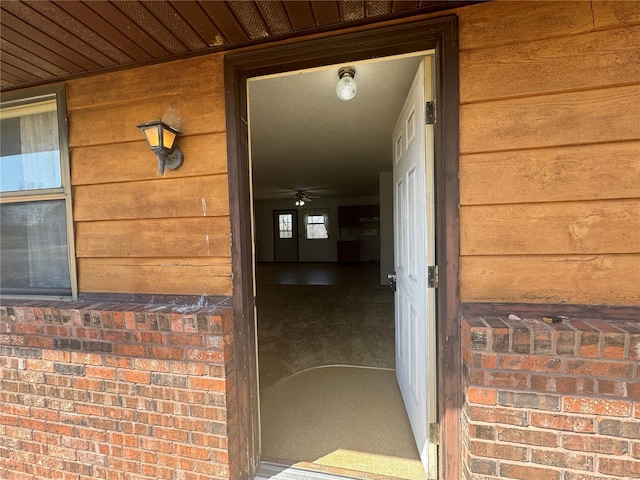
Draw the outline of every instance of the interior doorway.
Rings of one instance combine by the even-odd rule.
[[[273,227],[274,249],[274,262],[298,262],[298,232],[297,211],[293,210],[273,210]]]
[[[417,291],[406,291],[409,279],[426,278],[427,258],[423,255],[434,248],[426,239],[427,176],[433,181],[433,171],[425,173],[425,126],[420,112],[425,104],[425,92],[432,92],[431,67],[433,57],[424,53],[357,62],[350,66],[359,82],[360,96],[346,103],[334,94],[340,65],[252,79],[248,87],[256,256],[259,262],[256,273],[258,360],[263,460],[301,467],[329,469],[346,476],[382,475],[419,480],[435,471],[435,458],[429,458],[427,396],[427,373],[434,358],[425,353],[435,347],[427,341],[429,304]],[[380,212],[395,218],[395,242],[377,246],[374,284],[324,285],[265,283],[260,271],[270,262],[314,260],[337,264],[339,277],[361,265],[360,246],[379,233],[381,219],[391,226],[393,218],[382,218]],[[394,258],[400,287],[395,297],[386,278],[395,272],[380,272],[380,249]],[[357,255],[348,266],[341,264],[341,246],[357,245]],[[309,236],[310,219],[321,219],[327,235],[321,237]],[[297,191],[315,191],[313,208],[298,203]],[[380,199],[382,178],[392,181],[393,198]],[[287,96],[292,97],[289,105],[273,104],[272,99]],[[298,216],[305,220],[298,239],[294,233]],[[273,259],[267,256],[269,238],[273,238]],[[392,208],[380,209],[380,202],[391,202]],[[296,200],[297,210],[282,209]],[[318,270],[318,264],[307,263],[307,270]],[[269,222],[272,231],[263,231]],[[340,117],[348,126],[334,120]]]

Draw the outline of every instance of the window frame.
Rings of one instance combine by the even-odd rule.
[[[313,241],[320,240],[328,240],[330,237],[328,222],[329,224],[329,212],[327,208],[319,208],[317,209],[305,209],[304,216],[304,225],[305,239]],[[309,231],[308,229],[309,225],[320,225],[320,224],[324,225],[326,232],[326,237],[311,237],[308,235]],[[309,220],[310,217],[323,217],[323,223],[310,223]]]
[[[293,231],[294,218],[293,217],[294,214],[290,212],[284,213],[277,213],[278,221],[278,238],[281,240],[290,240],[294,238]],[[291,227],[287,230],[282,229],[283,222],[281,220],[283,216],[287,216],[291,217],[288,226]],[[283,236],[283,232],[291,235],[288,236]]]
[[[64,295],[33,293],[17,294],[2,292],[0,296],[5,297],[23,299],[46,299],[77,300],[78,296],[77,271],[75,251],[75,241],[72,202],[72,191],[68,134],[67,109],[66,88],[65,84],[55,84],[16,91],[4,92],[0,104],[3,108],[23,106],[40,100],[55,99],[58,128],[58,135],[60,162],[61,186],[54,188],[5,192],[0,192],[0,205],[31,202],[63,200],[65,204],[67,239],[67,254],[70,282],[70,295]]]

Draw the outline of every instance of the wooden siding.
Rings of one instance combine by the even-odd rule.
[[[640,197],[640,123],[637,118],[640,83],[640,4],[636,2],[530,2],[525,10],[520,2],[493,2],[460,9],[460,148],[461,302],[535,302],[640,305],[639,201]],[[222,53],[69,81],[68,88],[71,158],[80,292],[146,293],[227,295],[231,293],[229,218]],[[161,116],[184,131],[177,141],[186,155],[183,168],[158,176],[154,159],[135,125]]]
[[[640,69],[640,2],[597,2],[530,2],[525,10],[520,2],[497,2],[460,9],[460,79],[461,83],[460,146],[461,302],[511,302],[640,305],[640,123],[639,119]]]
[[[67,86],[70,131],[69,135],[79,287],[79,292],[197,295],[231,295],[230,233],[222,56],[217,54],[70,81]],[[166,170],[164,176],[157,173],[157,161],[135,125],[160,118],[183,131],[176,141],[186,157],[184,165],[176,171]]]

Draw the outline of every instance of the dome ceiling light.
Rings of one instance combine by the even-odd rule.
[[[346,101],[350,100],[355,97],[357,91],[357,87],[356,83],[354,79],[355,75],[355,67],[344,67],[340,68],[338,72],[339,80],[336,89],[337,96],[341,99]]]

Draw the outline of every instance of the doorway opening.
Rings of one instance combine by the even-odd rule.
[[[436,226],[438,233],[436,258],[440,268],[437,295],[438,413],[439,425],[430,432],[440,438],[438,448],[438,478],[457,478],[461,473],[459,440],[460,436],[460,410],[462,403],[462,388],[459,377],[460,357],[459,287],[457,282],[459,266],[458,200],[458,67],[457,20],[454,16],[368,27],[270,47],[253,51],[225,54],[225,79],[230,209],[232,244],[234,330],[234,355],[240,360],[235,364],[236,376],[238,463],[242,478],[254,478],[260,466],[260,432],[254,285],[255,275],[249,152],[247,83],[251,78],[330,64],[335,64],[435,49],[435,70],[437,118],[434,131],[435,167]]]
[[[429,343],[434,305],[414,299],[427,291],[425,281],[411,292],[412,278],[426,278],[427,250],[433,254],[433,242],[427,242],[428,194],[432,195],[433,165],[426,172],[426,156],[433,158],[433,128],[427,133],[422,114],[426,92],[432,93],[432,56],[421,53],[350,63],[359,91],[355,98],[346,103],[335,94],[340,64],[253,78],[247,83],[255,237],[258,368],[260,383],[261,435],[262,460],[356,477],[379,475],[416,480],[434,477],[436,458],[428,447],[427,424],[435,419],[435,408],[427,412],[428,397],[436,388],[426,383],[435,377],[435,341]],[[389,282],[398,273],[400,290],[395,296]]]
[[[296,210],[273,210],[273,235],[274,253],[273,262],[298,262],[298,215]]]

